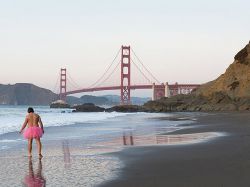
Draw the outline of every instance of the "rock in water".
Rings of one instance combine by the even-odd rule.
[[[140,106],[134,105],[120,105],[116,106],[109,108],[104,111],[109,112],[115,112],[113,111],[118,112],[123,112],[127,113],[136,112],[140,112],[144,111],[144,108]]]
[[[70,105],[65,102],[66,101],[61,100],[57,100],[57,101],[51,103],[50,108],[70,108]]]
[[[106,109],[98,106],[96,106],[92,103],[84,103],[86,104],[78,105],[73,107],[75,110],[72,112],[102,112]]]

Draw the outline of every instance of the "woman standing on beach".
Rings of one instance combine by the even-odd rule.
[[[21,134],[27,125],[28,126],[26,130],[24,131],[23,135],[28,141],[28,156],[31,157],[32,155],[32,145],[33,139],[35,139],[37,144],[39,156],[39,158],[42,158],[41,149],[42,149],[42,145],[40,139],[44,133],[43,124],[41,120],[41,118],[38,114],[34,113],[34,109],[30,107],[29,107],[27,112],[28,112],[24,122],[20,131]]]

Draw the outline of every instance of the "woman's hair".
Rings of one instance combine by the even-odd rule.
[[[29,113],[34,113],[34,109],[31,107],[29,107],[27,111]]]

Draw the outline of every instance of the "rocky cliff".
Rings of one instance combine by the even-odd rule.
[[[241,110],[250,110],[250,42],[246,46],[235,55],[233,63],[228,67],[225,73],[220,76],[215,80],[202,85],[190,95],[180,95],[170,98],[162,98],[161,100],[148,102],[143,106],[149,110],[158,111],[210,111]]]
[[[19,105],[48,105],[53,101],[57,99],[57,95],[51,91],[50,90],[38,87],[32,84],[24,83],[16,83],[18,84],[10,85],[6,85],[0,84],[0,104]]]
[[[228,67],[225,73],[220,76],[215,80],[203,85],[196,91],[196,95],[210,96],[214,94],[216,92],[222,92],[229,96],[229,97],[233,99],[237,98],[250,97],[250,41],[243,49],[236,54],[234,58],[234,62]]]

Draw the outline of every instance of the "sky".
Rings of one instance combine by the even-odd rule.
[[[179,83],[194,83],[201,84],[213,80],[223,73],[232,62],[235,54],[249,42],[250,26],[249,22],[250,14],[250,1],[246,0],[158,0],[46,0],[39,1],[34,0],[0,0],[0,84],[14,84],[20,82],[26,82],[55,91],[60,69],[65,67],[74,81],[83,88],[88,87],[98,79],[109,65],[122,45],[130,45],[143,63],[160,82]],[[140,91],[134,94],[140,96],[149,96],[151,91]],[[107,94],[103,92],[94,94]],[[135,80],[137,75],[133,75]]]

